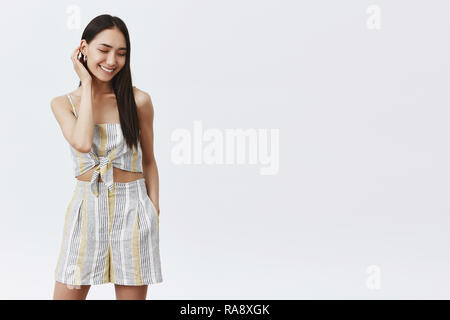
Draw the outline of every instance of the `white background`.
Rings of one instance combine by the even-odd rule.
[[[52,299],[54,282],[53,274],[59,252],[65,212],[75,185],[68,145],[50,109],[51,98],[73,91],[79,83],[70,58],[88,21],[106,12],[124,19],[130,34],[133,84],[151,95],[155,111],[155,151],[160,177],[160,247],[164,283],[149,286],[148,299],[347,299],[450,298],[450,202],[449,108],[450,4],[446,1],[383,1],[345,0],[339,1],[235,0],[170,1],[2,1],[0,13],[1,104],[0,127],[2,182],[0,186],[0,299]],[[261,164],[227,165],[176,165],[171,159],[171,134],[180,127],[192,131],[194,120],[201,120],[204,128],[280,129],[278,174],[259,175]],[[112,283],[91,287],[88,299],[115,299]],[[377,4],[381,12],[380,29],[371,29],[366,25],[371,15],[365,10]],[[80,29],[69,28],[68,23],[74,13],[69,9],[72,4],[80,9]]]

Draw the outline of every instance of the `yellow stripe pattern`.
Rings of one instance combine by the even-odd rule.
[[[81,279],[82,267],[85,255],[86,249],[86,219],[87,221],[86,214],[86,184],[83,184],[83,197],[82,210],[81,223],[82,227],[81,234],[81,241],[77,259],[76,266],[74,281],[77,285],[81,284]]]
[[[137,207],[134,221],[132,237],[132,252],[134,271],[135,281],[136,285],[142,285],[142,278],[140,261],[140,251],[139,242],[140,238],[139,234],[138,217],[138,207]]]

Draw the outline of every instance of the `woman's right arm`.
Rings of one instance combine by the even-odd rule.
[[[78,55],[81,51],[81,43],[72,53],[71,58],[75,70],[80,79],[82,91],[81,96],[81,100],[77,119],[72,112],[72,107],[66,96],[53,98],[51,102],[51,107],[56,119],[60,126],[64,136],[71,146],[83,153],[88,153],[91,149],[94,133],[94,125],[92,107],[92,88],[91,83],[92,79],[89,73],[80,61]],[[66,107],[68,103],[70,107]]]
[[[91,81],[86,81],[81,84],[82,89],[80,106],[78,113],[78,118],[76,118],[76,123],[72,132],[74,139],[79,147],[86,153],[90,151],[92,146],[94,134],[94,124],[92,108]]]
[[[51,106],[52,111],[60,127],[65,138],[73,148],[83,153],[88,153],[91,149],[93,141],[94,131],[94,124],[92,112],[92,105],[91,86],[90,82],[82,83],[81,103],[78,112],[78,119],[74,115],[69,101],[66,96],[60,96],[52,99]]]

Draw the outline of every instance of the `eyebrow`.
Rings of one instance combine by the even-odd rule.
[[[98,45],[100,45],[107,46],[105,47],[112,48],[112,46],[104,43],[102,43]],[[121,48],[118,49],[120,50],[126,50],[126,48],[125,47],[121,47]]]

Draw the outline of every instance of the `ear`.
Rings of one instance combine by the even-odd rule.
[[[80,44],[80,50],[82,53],[82,54],[86,56],[88,44],[87,43],[83,38]]]

